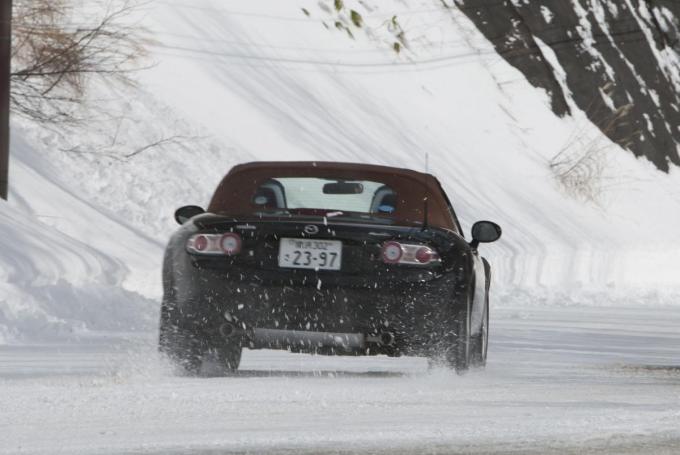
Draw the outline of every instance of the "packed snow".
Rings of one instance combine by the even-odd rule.
[[[425,359],[374,357],[323,357],[272,351],[246,351],[240,371],[232,377],[176,378],[153,354],[152,339],[129,337],[76,344],[0,347],[0,449],[0,453],[90,454],[94,453],[177,454],[275,453],[338,454],[361,453],[518,453],[527,454],[638,453],[675,454],[680,444],[680,404],[678,360],[680,312],[677,306],[651,312],[646,308],[598,309],[586,306],[529,309],[511,306],[494,311],[488,369],[461,376],[442,370],[428,371]]]

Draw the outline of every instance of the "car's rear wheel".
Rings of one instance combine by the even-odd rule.
[[[162,321],[161,323],[159,337],[159,351],[167,357],[179,371],[181,374],[193,376],[198,375],[201,368],[203,357],[203,349],[200,341],[186,331],[178,327]]]
[[[238,341],[228,341],[215,347],[194,335],[175,326],[161,325],[159,341],[159,350],[166,355],[179,370],[179,374],[193,376],[204,375],[211,376],[220,376],[229,374],[238,369],[241,360],[242,348]]]
[[[227,374],[236,371],[240,364],[242,353],[242,348],[239,342],[233,341],[228,341],[227,344],[217,349],[217,357],[223,372]]]
[[[489,330],[489,309],[488,294],[485,303],[484,312],[481,329],[479,334],[472,337],[471,340],[471,362],[472,366],[482,368],[486,366],[488,346]]]
[[[454,325],[456,332],[456,336],[455,343],[447,354],[447,362],[459,375],[465,372],[470,368],[471,356],[470,319],[469,310],[465,309],[458,312],[454,321]]]
[[[429,357],[428,364],[430,368],[441,366],[453,369],[459,374],[462,374],[469,369],[471,358],[470,321],[468,307],[467,306],[458,310],[449,320],[444,329],[439,332],[440,337]]]
[[[490,313],[489,298],[491,271],[490,265],[486,259],[482,258],[484,266],[486,278],[486,282],[484,304],[484,311],[480,333],[473,338],[472,343],[472,364],[473,366],[482,368],[486,366],[487,360],[489,333],[489,315]]]

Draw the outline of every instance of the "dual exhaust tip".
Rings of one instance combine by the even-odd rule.
[[[281,332],[280,336],[285,336],[286,341],[290,341],[294,338],[318,337],[320,336],[324,338],[328,335],[332,338],[337,338],[336,334],[328,334],[309,332],[283,331],[278,331],[263,329],[255,329],[247,333],[256,339],[261,331],[264,338],[272,338],[272,332]],[[366,336],[358,334],[348,334],[345,336],[358,337],[364,338],[362,344],[371,343],[375,343],[382,347],[389,347],[394,345],[395,341],[394,333],[390,332],[382,332],[376,336]],[[241,328],[230,322],[221,325],[219,330],[221,335],[225,338],[232,338],[238,336],[242,336],[246,335],[246,330]]]
[[[378,336],[379,340],[378,343],[380,346],[384,346],[388,347],[393,345],[395,341],[395,337],[393,333],[391,332],[383,332]]]
[[[231,323],[226,323],[222,325],[221,325],[219,330],[221,335],[225,338],[231,338],[235,336],[240,332],[243,332],[233,324]]]

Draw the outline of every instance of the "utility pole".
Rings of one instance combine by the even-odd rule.
[[[12,0],[0,0],[0,114],[0,198],[7,200],[8,196],[9,150],[9,140],[10,128],[9,124],[10,92],[11,54],[11,30],[12,8]]]

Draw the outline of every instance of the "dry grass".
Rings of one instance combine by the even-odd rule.
[[[145,47],[148,41],[143,30],[129,24],[129,17],[138,5],[131,0],[116,0],[87,3],[88,12],[98,12],[89,16],[76,9],[71,0],[15,0],[14,5],[11,88],[11,107],[13,112],[37,121],[50,124],[77,123],[81,120],[74,112],[83,106],[88,82],[93,76],[131,85],[130,73],[140,68],[140,62],[145,55]]]
[[[609,138],[616,128],[627,120],[633,106],[629,104],[620,107],[613,112],[606,108],[606,112],[588,118],[596,118],[595,124],[601,132],[589,133],[592,129],[589,124],[579,128],[574,132],[565,145],[549,162],[549,168],[562,188],[570,195],[579,199],[595,203],[599,202],[608,179],[606,173],[610,166],[607,160],[607,151],[616,146],[626,147],[636,132],[623,139],[613,142]],[[604,86],[603,91],[609,90],[612,86]],[[593,110],[591,105],[587,111]]]

